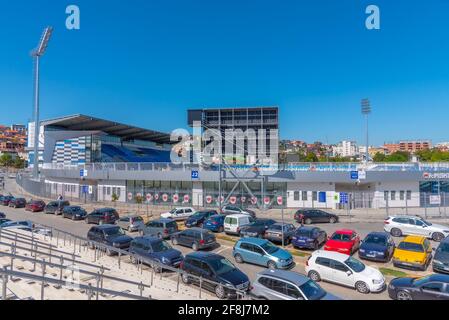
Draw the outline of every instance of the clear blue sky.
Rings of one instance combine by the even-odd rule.
[[[0,123],[27,122],[32,115],[32,63],[29,53],[37,42],[45,25],[55,26],[54,36],[42,63],[42,118],[48,118],[77,113],[82,113],[149,128],[166,131],[186,126],[186,108],[279,105],[281,112],[281,137],[334,142],[348,138],[363,141],[363,122],[360,113],[360,99],[367,97],[371,99],[374,111],[371,120],[372,143],[402,139],[429,138],[436,142],[449,140],[449,0],[412,1],[408,0],[293,0],[289,1],[261,0],[90,0],[58,1],[50,0],[28,1],[20,0],[12,1],[0,0],[0,35],[2,42],[0,53]],[[65,30],[65,6],[74,3],[81,8],[81,31]],[[381,10],[381,31],[368,31],[365,27],[365,9],[368,4],[377,4]]]

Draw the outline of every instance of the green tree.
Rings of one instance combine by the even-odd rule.
[[[408,152],[398,151],[397,151],[386,157],[386,162],[408,162],[410,159],[410,155]]]
[[[318,158],[316,154],[312,152],[311,152],[307,153],[307,154],[305,158],[305,162],[318,162]]]
[[[26,163],[25,160],[20,157],[16,157],[13,162],[13,167],[17,169],[21,169],[25,168]]]
[[[386,155],[382,153],[376,153],[373,158],[373,161],[378,163],[385,162],[386,158]]]
[[[11,155],[12,154],[10,154],[5,153],[0,156],[0,166],[7,167],[9,167],[13,165],[13,159]]]

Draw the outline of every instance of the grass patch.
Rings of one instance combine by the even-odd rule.
[[[393,269],[385,268],[381,267],[383,268],[379,268],[379,271],[385,276],[402,277],[407,277],[408,275],[407,273]]]
[[[237,242],[237,240],[229,236],[225,235],[216,235],[217,240],[218,239],[227,241],[235,243]]]
[[[308,254],[307,253],[295,250],[289,250],[290,253],[294,256],[302,257],[306,257],[310,255]]]

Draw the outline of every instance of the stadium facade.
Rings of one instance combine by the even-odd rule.
[[[47,194],[98,201],[110,201],[116,196],[120,202],[147,202],[153,204],[211,206],[226,202],[246,207],[263,206],[270,208],[282,207],[291,208],[341,208],[348,205],[368,208],[433,206],[438,198],[441,204],[449,204],[449,164],[406,163],[402,164],[348,163],[328,163],[306,164],[294,163],[265,168],[248,163],[217,166],[192,163],[173,164],[170,160],[170,154],[173,147],[169,134],[144,129],[83,115],[74,115],[41,122],[39,153],[41,178]],[[196,114],[189,113],[189,121],[199,116],[204,120],[205,112],[197,110]],[[277,108],[274,113],[269,113],[274,123],[268,123],[278,128]],[[246,114],[247,121],[252,108],[232,109]],[[32,145],[33,138],[29,137],[30,164],[33,160]],[[263,108],[257,108],[257,112],[264,114]],[[35,130],[29,130],[31,136]],[[230,121],[237,121],[235,117]]]

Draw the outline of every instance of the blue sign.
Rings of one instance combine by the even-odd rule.
[[[81,169],[80,172],[80,177],[84,177],[84,169]]]
[[[197,171],[192,171],[191,176],[192,179],[199,179],[199,172]]]
[[[320,192],[319,195],[319,203],[326,203],[327,201],[327,199],[326,192]]]
[[[349,202],[349,197],[348,193],[340,193],[340,204],[348,204]]]
[[[357,180],[359,179],[359,175],[358,171],[351,171],[351,179],[353,180]]]
[[[82,186],[82,193],[84,194],[88,194],[89,192],[89,186]]]

